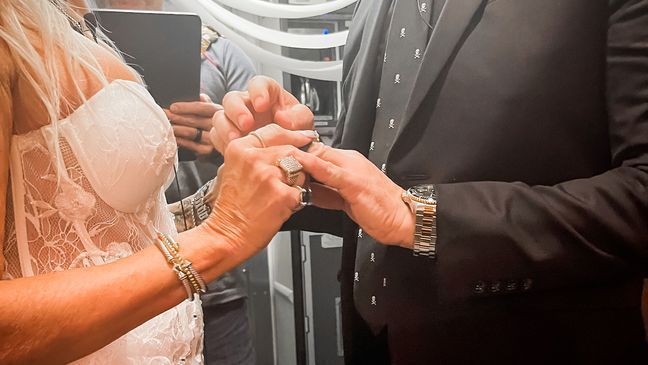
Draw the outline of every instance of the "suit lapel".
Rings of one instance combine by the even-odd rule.
[[[473,17],[480,7],[487,0],[440,0],[445,2],[441,8],[437,23],[435,25],[423,57],[417,80],[412,90],[404,116],[404,123],[398,131],[397,140],[411,121],[412,117],[439,76],[455,50],[470,24]]]

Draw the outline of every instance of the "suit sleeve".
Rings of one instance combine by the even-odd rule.
[[[610,2],[607,67],[607,97],[612,169],[598,176],[565,182],[554,186],[531,186],[520,183],[486,182],[473,182],[437,185],[438,201],[438,258],[436,268],[440,294],[445,300],[461,299],[488,292],[488,282],[510,283],[510,290],[548,290],[648,274],[648,0]]]

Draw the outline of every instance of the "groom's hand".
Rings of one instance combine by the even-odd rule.
[[[314,204],[322,208],[343,210],[369,235],[383,244],[396,245],[411,249],[413,244],[415,221],[414,216],[401,197],[403,190],[372,163],[361,154],[356,151],[335,149],[320,143],[314,143],[309,150],[309,154],[299,154],[297,158],[312,177],[324,185],[312,184]]]
[[[223,100],[224,111],[217,112],[212,120],[211,139],[214,146],[219,152],[223,153],[231,141],[241,137],[270,123],[274,123],[288,130],[308,130],[313,128],[313,115],[309,108],[302,104],[292,95],[278,84],[275,80],[262,76],[258,76],[249,81],[248,91],[236,91],[226,94]]]

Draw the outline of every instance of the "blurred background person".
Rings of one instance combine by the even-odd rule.
[[[209,139],[209,131],[212,125],[211,119],[214,113],[221,109],[220,104],[225,94],[230,91],[245,90],[248,82],[256,73],[254,65],[248,56],[237,46],[210,27],[203,26],[201,48],[201,101],[174,103],[166,113],[172,124],[178,146],[193,152],[197,156],[196,160],[179,162],[177,173],[177,181],[168,188],[166,195],[170,210],[174,213],[177,230],[183,231],[201,223],[209,213],[210,208],[203,198],[210,186],[205,184],[214,178],[219,167],[223,162],[222,156],[215,150]],[[255,364],[255,356],[247,309],[247,293],[240,268],[236,268],[208,284],[208,292],[201,297],[203,306],[205,330],[205,359],[207,364]],[[97,7],[110,9],[159,11],[166,10],[164,0],[96,0]]]

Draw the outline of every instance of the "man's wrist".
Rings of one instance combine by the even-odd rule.
[[[414,249],[414,243],[416,223],[416,217],[407,204],[403,203],[404,209],[404,214],[403,222],[401,226],[401,236],[402,238],[399,244],[401,247],[406,248],[412,250]]]
[[[437,229],[437,204],[436,191],[434,185],[428,184],[418,185],[402,193],[402,199],[410,209],[412,218],[414,221],[413,241],[411,247],[415,256],[422,256],[434,259],[436,255]]]
[[[211,207],[206,200],[205,197],[210,188],[212,181],[210,181],[202,187],[194,194],[179,201],[168,205],[168,209],[174,216],[174,221],[178,232],[182,232],[198,226],[208,217],[211,211]]]

